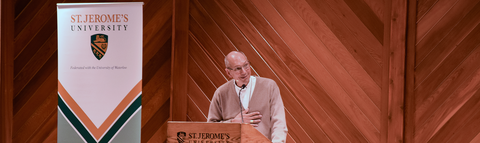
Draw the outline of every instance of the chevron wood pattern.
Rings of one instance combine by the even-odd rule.
[[[480,36],[480,5],[479,1],[466,0],[419,0],[417,6],[418,11],[416,17],[417,28],[416,33],[415,50],[414,93],[415,97],[414,118],[414,142],[478,142],[480,134],[478,124],[480,121],[478,109],[479,107],[479,76],[480,70],[477,64],[480,50],[478,36]]]
[[[285,106],[288,129],[287,142],[403,142],[402,124],[395,105],[404,106],[400,98],[403,92],[394,93],[390,88],[401,88],[397,84],[403,85],[402,76],[390,74],[402,65],[402,61],[392,61],[403,54],[392,56],[390,52],[403,51],[390,45],[398,43],[392,35],[400,31],[391,27],[397,23],[395,15],[397,1],[371,0],[189,0],[188,37],[187,77],[185,82],[187,121],[206,121],[210,101],[216,88],[231,79],[225,74],[223,58],[229,51],[236,50],[244,51],[252,64],[253,74],[275,80],[280,88]],[[412,51],[403,56],[407,59],[406,76],[406,121],[405,142],[480,142],[480,112],[476,111],[480,106],[480,67],[476,62],[480,56],[480,26],[480,2],[476,0],[409,0],[415,12],[413,23],[408,26],[414,28],[414,34],[409,34],[407,40],[413,41]],[[12,142],[56,142],[56,108],[57,48],[55,4],[63,2],[99,2],[96,0],[14,0],[13,5],[12,52],[13,70],[12,85],[3,85],[10,80],[3,75],[8,75],[8,70],[2,69],[2,95],[7,95],[11,92],[13,103],[8,102],[8,97],[2,97],[1,106],[13,105]],[[142,132],[142,142],[166,142],[166,123],[170,118],[171,107],[180,105],[171,105],[172,62],[173,0],[114,0],[115,2],[144,1],[144,54]],[[3,44],[8,43],[2,38],[2,68],[8,67],[8,61]],[[2,108],[2,117],[9,112]],[[9,120],[1,120],[3,125],[8,124]],[[3,91],[10,86],[11,91]],[[2,36],[5,32],[2,24]],[[2,134],[6,130],[2,125]]]
[[[57,77],[57,60],[56,3],[73,2],[100,2],[93,0],[15,0],[14,43],[14,53],[13,128],[13,142],[19,143],[30,142],[56,142],[57,102],[56,95],[57,89],[56,85]],[[172,20],[173,0],[143,0],[144,4],[144,33],[143,50],[144,54],[143,59],[144,68],[143,77],[143,95],[142,102],[143,106],[142,119],[142,142],[153,142],[164,141],[166,137],[166,123],[169,117],[170,105],[170,88]],[[115,2],[129,2],[133,0],[115,0]]]

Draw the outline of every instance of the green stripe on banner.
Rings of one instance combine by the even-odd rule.
[[[85,140],[86,141],[90,143],[96,142],[96,141],[93,137],[83,125],[73,113],[67,106],[58,93],[58,105],[61,110],[61,111],[67,118],[74,127],[81,135]]]
[[[109,142],[112,138],[126,122],[139,108],[141,105],[141,96],[143,95],[140,95],[120,117],[108,131],[105,135],[99,142],[100,143],[105,143]]]

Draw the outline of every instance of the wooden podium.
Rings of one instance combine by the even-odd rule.
[[[233,123],[218,123],[196,122],[189,122],[171,121],[167,122],[167,142],[172,143],[177,143],[175,142],[184,143],[236,143],[240,142],[242,143],[255,142],[255,143],[272,142],[261,133],[249,124]]]

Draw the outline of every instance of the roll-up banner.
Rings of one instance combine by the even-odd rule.
[[[142,12],[143,2],[133,2],[129,3],[57,3],[58,41],[58,124],[57,141],[70,143],[79,142],[120,142],[131,143],[140,142],[141,132],[141,115],[142,75],[142,43],[143,17]]]

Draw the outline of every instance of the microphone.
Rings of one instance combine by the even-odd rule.
[[[239,97],[238,95],[239,99],[240,107],[241,110],[240,110],[242,122],[242,125],[244,123],[243,114],[243,107],[242,102],[240,96],[241,92],[246,86],[244,83],[241,87],[241,88],[239,92]]]

